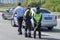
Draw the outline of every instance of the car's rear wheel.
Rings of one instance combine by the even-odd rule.
[[[11,21],[11,25],[14,27],[18,27],[15,23],[15,22],[12,18]]]
[[[52,27],[48,27],[48,30],[52,30],[54,28]]]

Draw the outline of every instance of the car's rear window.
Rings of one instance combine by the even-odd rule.
[[[51,13],[47,10],[41,9],[40,11],[43,13]]]

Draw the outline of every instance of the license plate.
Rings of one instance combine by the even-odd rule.
[[[52,20],[52,17],[46,17],[43,19],[48,20]]]

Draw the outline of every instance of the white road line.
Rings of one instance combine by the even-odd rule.
[[[51,36],[52,34],[47,33],[43,32],[40,34],[44,35],[48,35]]]

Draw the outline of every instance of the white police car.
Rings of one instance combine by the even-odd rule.
[[[49,29],[47,30],[52,30],[54,26],[55,27],[57,24],[57,19],[56,15],[53,14],[55,13],[52,13],[46,9],[45,8],[41,8],[42,16],[41,26],[47,28]],[[11,20],[12,27],[13,26],[17,26],[18,25],[17,20],[16,14],[13,18],[13,20]],[[31,20],[32,24],[32,26],[34,26],[33,23],[34,25],[34,21],[32,20]],[[22,26],[25,26],[25,23],[24,20]]]

